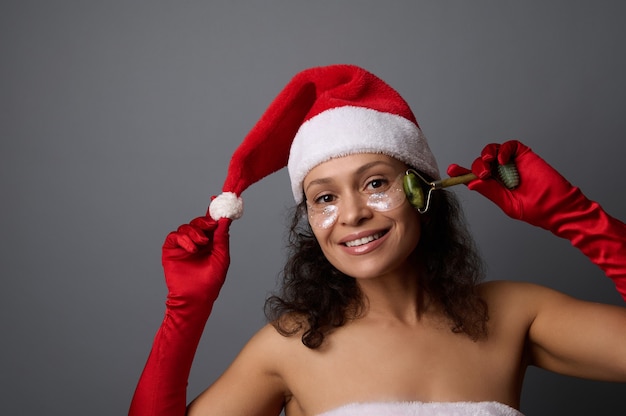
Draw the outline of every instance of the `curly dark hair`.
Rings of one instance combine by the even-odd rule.
[[[364,308],[363,298],[355,279],[337,270],[325,257],[308,223],[306,215],[306,202],[296,205],[291,224],[288,245],[290,255],[282,273],[282,286],[279,293],[268,298],[265,304],[265,314],[278,332],[285,336],[292,336],[302,331],[302,343],[312,349],[318,348],[332,330],[359,316]],[[476,286],[483,278],[483,262],[469,233],[459,204],[455,196],[444,189],[433,193],[429,211],[423,215],[420,240],[412,256],[418,259],[423,271],[420,275],[420,286],[431,299],[438,303],[451,324],[451,330],[458,333],[464,333],[475,341],[487,336],[488,305],[477,295]]]

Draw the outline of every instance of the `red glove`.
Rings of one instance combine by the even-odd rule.
[[[626,301],[626,225],[606,213],[599,204],[586,198],[579,188],[572,186],[569,182],[528,147],[517,141],[509,141],[502,144],[489,144],[483,150],[480,157],[473,162],[471,172],[480,178],[469,183],[467,188],[477,191],[495,203],[509,216],[543,228],[560,237],[567,239],[605,272],[614,282],[619,293]],[[504,164],[514,160],[520,174],[520,185],[514,190],[508,189],[492,178],[495,164]],[[453,163],[448,168],[448,175],[459,176],[470,172],[469,170]]]
[[[197,218],[168,235],[163,245],[162,258],[168,292],[165,317],[157,333],[147,362],[136,389],[129,412],[131,416],[145,415],[182,416],[186,413],[186,391],[188,378],[195,353],[207,320],[224,281],[229,264],[229,242],[228,231],[231,219],[221,219],[217,222],[208,216]]]

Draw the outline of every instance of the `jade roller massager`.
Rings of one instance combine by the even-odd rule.
[[[429,181],[413,169],[408,169],[403,179],[403,184],[404,190],[410,203],[422,214],[428,211],[432,192],[436,190],[460,184],[465,184],[478,178],[475,174],[470,173],[456,177],[451,177],[435,181]],[[509,189],[513,189],[519,185],[519,173],[514,163],[511,162],[506,164],[497,166],[497,171],[500,181]]]

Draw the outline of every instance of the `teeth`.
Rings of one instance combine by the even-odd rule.
[[[344,244],[349,247],[353,247],[363,245],[375,240],[379,238],[384,234],[382,233],[378,233],[373,235],[348,242]]]

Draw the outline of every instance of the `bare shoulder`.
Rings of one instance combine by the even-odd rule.
[[[518,303],[522,303],[528,305],[529,307],[534,305],[535,301],[539,301],[545,297],[559,297],[565,295],[553,289],[538,284],[526,282],[499,280],[483,282],[478,287],[478,292],[489,305],[503,305],[512,303],[519,307]]]
[[[252,336],[240,353],[233,364],[235,366],[239,365],[243,368],[253,369],[280,380],[287,395],[290,393],[287,381],[294,368],[301,368],[303,360],[307,360],[311,350],[306,348],[301,340],[303,330],[298,320],[286,318],[281,323],[280,330],[272,323],[268,323]]]
[[[250,356],[262,363],[269,369],[273,369],[278,372],[280,365],[284,360],[284,354],[299,346],[299,335],[296,333],[289,336],[280,333],[272,323],[267,323],[251,337],[240,353],[241,358],[245,358]]]
[[[224,373],[210,386],[191,403],[188,411],[188,415],[223,414],[271,415],[278,415],[284,404],[291,396],[290,390],[285,380],[285,358],[290,356],[289,351],[294,349],[295,339],[281,335],[271,324],[267,324],[253,335]],[[230,400],[222,400],[228,396]]]
[[[559,303],[571,298],[553,289],[533,283],[526,282],[498,280],[482,283],[478,288],[478,292],[488,305],[490,322],[491,327],[505,326],[509,328],[516,328],[521,331],[527,331],[546,303]]]
[[[499,280],[493,280],[481,283],[478,287],[481,294],[486,295],[490,294],[495,295],[503,295],[507,294],[512,295],[516,293],[547,289],[546,287],[533,283],[517,281]]]
[[[250,340],[249,345],[258,347],[269,346],[273,348],[280,347],[289,348],[293,343],[294,339],[299,340],[306,326],[305,319],[294,314],[288,314],[283,316],[276,322],[270,322],[263,326]]]

